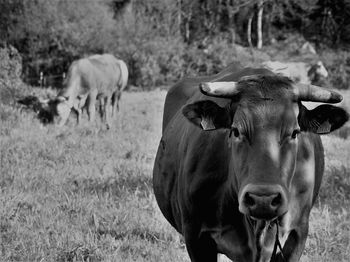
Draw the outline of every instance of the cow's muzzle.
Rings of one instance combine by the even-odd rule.
[[[287,195],[284,189],[279,185],[261,185],[247,184],[243,189],[240,194],[239,201],[239,208],[240,212],[253,218],[253,219],[272,220],[282,215],[287,212],[288,208],[288,202]]]

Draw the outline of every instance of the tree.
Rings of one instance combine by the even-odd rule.
[[[19,0],[3,0],[1,1],[0,2],[0,28],[1,42],[6,43],[11,41],[10,37],[11,33],[14,29],[18,23],[18,18],[21,14],[23,10],[23,2]]]
[[[335,45],[337,46],[341,45],[349,47],[350,35],[350,0],[341,0],[337,1],[325,0],[318,0],[316,5],[314,9],[309,14],[310,21],[306,33],[313,38],[316,39],[319,44]]]
[[[253,11],[249,16],[248,20],[247,29],[247,40],[250,48],[254,47],[253,46],[251,36],[252,26],[252,22],[254,15]]]
[[[45,69],[51,73],[58,74],[62,73],[74,58],[83,56],[84,54],[104,52],[114,45],[112,36],[116,24],[113,18],[114,14],[111,9],[108,1],[102,2],[98,0],[92,1],[47,0],[39,0],[35,1],[22,1],[21,10],[21,15],[16,16],[16,23],[12,23],[8,39],[24,56],[24,73],[38,75],[41,70]],[[57,60],[63,60],[58,63]]]

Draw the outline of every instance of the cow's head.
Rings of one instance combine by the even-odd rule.
[[[200,84],[201,92],[209,96],[230,98],[231,102],[224,108],[209,100],[200,101],[187,105],[183,109],[183,113],[190,121],[204,130],[228,129],[229,144],[232,151],[230,163],[230,177],[239,202],[239,210],[244,214],[257,219],[270,220],[282,215],[287,211],[288,205],[290,184],[296,169],[298,142],[303,137],[297,138],[301,132],[310,132],[318,134],[327,134],[340,127],[348,120],[349,116],[345,110],[328,104],[321,105],[312,110],[308,110],[300,101],[312,101],[334,103],[340,102],[343,98],[338,93],[315,86],[302,84],[295,84],[287,78],[280,76],[255,75],[241,78],[238,82],[208,82]]]
[[[327,78],[328,76],[328,72],[323,63],[321,62],[323,61],[318,61],[317,63],[312,65],[308,71],[308,76],[311,82],[315,82],[319,80],[321,78]]]
[[[72,106],[73,108],[73,103],[69,101],[69,99],[63,96],[57,96],[54,101],[52,101],[53,107],[52,105],[52,110],[54,114],[55,118],[55,122],[56,122],[58,126],[63,126],[67,121],[69,117],[71,110]]]
[[[63,126],[67,120],[69,116],[71,109],[72,106],[70,105],[65,97],[57,96],[56,98],[44,100],[40,100],[40,109],[38,112],[38,117],[40,121],[44,124],[50,124],[55,123],[60,126]]]

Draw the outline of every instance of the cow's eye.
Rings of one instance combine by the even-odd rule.
[[[232,135],[233,133],[234,137],[238,138],[240,136],[240,132],[239,132],[238,128],[234,127],[231,127],[231,133]]]
[[[296,139],[298,135],[299,133],[300,135],[300,129],[295,129],[292,133],[291,137],[292,139]]]

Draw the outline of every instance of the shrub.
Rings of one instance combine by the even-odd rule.
[[[155,86],[176,81],[181,77],[184,66],[184,61],[182,57],[184,52],[185,46],[180,40],[175,37],[170,39],[163,38],[161,37],[145,40],[142,35],[135,35],[132,40],[127,40],[122,38],[118,39],[118,46],[116,46],[114,52],[116,56],[122,59],[127,63],[129,71],[129,84],[141,87],[146,90],[150,90]]]
[[[329,80],[332,87],[340,89],[349,89],[350,75],[350,56],[349,52],[337,50],[336,51],[330,50],[326,50],[321,55],[326,67],[329,73]]]
[[[18,51],[14,47],[10,46],[7,46],[0,48],[0,104],[10,104],[14,101],[14,97],[19,93],[19,88],[22,82],[20,78],[22,71],[22,59]]]
[[[179,80],[185,75],[193,76],[202,75],[211,75],[217,73],[229,64],[235,61],[240,61],[244,65],[250,65],[257,59],[261,60],[266,59],[266,55],[261,52],[255,51],[254,54],[250,53],[247,48],[231,43],[225,39],[219,38],[215,39],[210,43],[205,46],[201,46],[200,43],[189,45],[184,44],[180,38],[175,37],[170,39],[162,38],[157,38],[144,42],[135,41],[133,45],[123,45],[122,43],[118,49],[118,53],[123,54],[129,67],[130,73],[130,78],[129,83],[143,88],[147,90],[159,85],[170,84]]]

